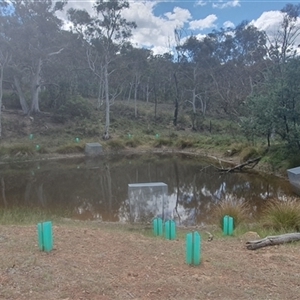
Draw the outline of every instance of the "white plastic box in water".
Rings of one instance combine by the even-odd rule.
[[[128,184],[128,196],[130,208],[130,222],[150,222],[153,218],[158,217],[165,219],[165,207],[167,206],[168,198],[168,185],[162,182],[153,182],[149,183],[140,183]]]
[[[85,155],[88,156],[97,156],[101,154],[102,152],[102,148],[101,144],[97,143],[86,143],[85,148]]]
[[[300,195],[300,167],[294,167],[296,168],[288,169],[287,171],[289,180],[295,192],[299,195]]]

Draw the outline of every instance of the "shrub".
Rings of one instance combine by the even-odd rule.
[[[9,155],[17,157],[31,156],[34,155],[35,151],[34,147],[35,146],[26,144],[22,144],[20,145],[16,145],[8,149]]]
[[[67,100],[65,104],[61,105],[57,112],[57,114],[61,119],[66,120],[69,118],[73,118],[77,117],[84,118],[90,118],[91,116],[91,108],[85,99],[80,96],[75,96]]]
[[[267,228],[272,229],[279,231],[300,231],[300,203],[298,199],[293,198],[289,198],[285,200],[272,199],[268,202],[263,210],[262,215],[262,222],[263,226]]]
[[[247,148],[249,147],[243,149],[240,155],[241,159],[241,162],[245,162],[249,160],[250,159],[257,158],[259,155],[256,149],[251,147]]]
[[[114,140],[109,140],[107,143],[108,146],[113,150],[121,150],[125,148],[124,142],[122,140],[116,139]]]
[[[194,146],[194,142],[192,140],[184,139],[180,139],[176,142],[176,146],[181,149],[190,148]]]
[[[80,153],[84,152],[84,145],[82,144],[68,144],[60,147],[55,151],[58,153],[63,154]]]
[[[159,148],[163,146],[172,146],[172,140],[168,138],[157,138],[159,139],[155,139],[153,146],[156,148]]]
[[[230,195],[229,196],[221,200],[216,206],[213,212],[213,216],[217,219],[222,229],[223,225],[223,220],[224,216],[228,215],[232,217],[234,220],[234,227],[237,227],[240,223],[244,222],[249,218],[250,214],[250,208],[247,202],[246,203],[244,199],[237,199],[237,198]]]
[[[127,147],[131,147],[134,148],[140,145],[141,143],[141,142],[138,138],[134,137],[132,138],[131,138],[127,140],[126,140],[125,144]]]
[[[21,107],[19,99],[16,93],[12,92],[4,92],[3,95],[2,102],[5,108],[8,109],[21,109]]]

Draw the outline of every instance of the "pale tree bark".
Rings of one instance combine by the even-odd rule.
[[[136,74],[135,77],[135,83],[134,98],[135,115],[135,118],[137,118],[137,95],[138,87],[140,83],[140,74]]]
[[[37,60],[37,62],[36,67],[33,74],[31,85],[31,95],[32,99],[30,112],[33,113],[38,113],[40,112],[39,103],[39,94],[41,90],[42,80],[41,74],[43,62],[43,60],[40,56]],[[47,54],[47,58],[50,58],[51,56],[59,54],[65,48],[63,48],[59,50],[60,51],[49,53]]]
[[[276,236],[268,236],[262,239],[253,241],[248,241],[246,244],[247,249],[251,250],[255,250],[263,247],[276,245],[298,241],[300,240],[300,233],[298,232],[296,233],[289,233]]]
[[[4,54],[1,50],[0,53],[0,139],[2,136],[2,106],[3,88],[3,83],[4,69],[9,62],[11,58],[11,55],[7,53]]]
[[[99,110],[103,103],[103,97],[105,89],[105,82],[103,78],[104,76],[103,72],[104,74],[103,66],[101,63],[101,62],[97,64],[98,61],[101,60],[101,59],[97,53],[94,55],[93,56],[92,48],[88,47],[86,51],[86,53],[88,64],[90,69],[98,79],[99,81],[98,93],[97,106],[97,110],[98,108]]]
[[[42,60],[43,59],[39,58],[37,64],[36,69],[33,75],[31,87],[31,92],[32,98],[31,107],[30,111],[33,113],[38,113],[40,112],[39,105],[39,95],[41,88],[41,74],[42,64]]]
[[[5,208],[6,206],[7,208],[7,202],[5,188],[5,182],[3,177],[1,177],[1,184],[2,196]]]
[[[105,131],[103,137],[104,140],[106,140],[110,138],[109,132],[110,126],[110,106],[109,87],[109,81],[108,76],[109,78],[108,69],[108,64],[106,61],[104,68],[104,72],[105,90],[105,105],[106,103],[105,112]],[[107,59],[106,60],[107,62]]]
[[[21,85],[20,79],[16,76],[14,76],[14,85],[16,89],[18,96],[19,96],[19,100],[23,113],[26,114],[29,112],[29,108],[24,95],[22,90]]]
[[[0,139],[2,136],[2,105],[3,89],[3,77],[4,71],[4,67],[1,63],[0,68]]]
[[[149,95],[150,93],[149,88],[149,84],[150,78],[149,76],[147,80],[146,91],[146,101],[148,104],[149,100]]]
[[[128,95],[128,102],[129,102],[131,98],[132,86],[133,86],[131,82],[130,83],[130,87]]]

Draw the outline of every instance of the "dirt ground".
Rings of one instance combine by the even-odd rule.
[[[54,225],[54,248],[49,254],[38,249],[36,226],[0,226],[0,299],[93,299],[97,300],[120,299],[270,299],[299,299],[300,289],[300,244],[297,243],[263,248],[255,251],[247,250],[245,246],[246,241],[256,239],[256,236],[249,233],[241,237],[221,237],[208,241],[206,231],[200,232],[202,237],[201,262],[200,266],[188,266],[185,261],[185,235],[187,231],[182,229],[176,240],[172,241],[159,237],[152,237],[151,230],[147,233],[131,228],[111,228],[98,224],[91,226],[84,224],[78,226],[70,225]]]

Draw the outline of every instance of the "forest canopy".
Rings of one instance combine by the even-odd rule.
[[[132,31],[137,25],[126,20],[121,13],[130,6],[130,2],[122,0],[95,1],[92,16],[86,10],[69,9],[67,13],[70,29],[66,30],[61,19],[57,17],[57,12],[64,10],[67,2],[47,0],[39,1],[5,0],[0,2],[0,104],[5,106],[22,110],[23,114],[37,114],[44,110],[58,115],[67,112],[70,116],[79,114],[89,118],[89,111],[84,104],[87,98],[97,98],[97,109],[104,109],[105,113],[104,139],[110,139],[110,108],[115,100],[126,101],[127,100],[174,104],[174,114],[173,125],[177,126],[179,107],[183,107],[190,112],[193,130],[199,130],[198,120],[209,115],[228,118],[238,123],[249,140],[257,136],[265,138],[270,146],[272,136],[276,136],[289,145],[300,150],[300,137],[299,124],[300,120],[299,89],[300,73],[299,46],[296,42],[300,32],[299,22],[300,4],[288,4],[282,8],[282,19],[276,33],[272,38],[246,21],[233,28],[214,30],[201,39],[192,34],[188,35],[179,28],[174,31],[176,45],[163,54],[155,54],[149,49],[136,47],[129,42]],[[138,113],[135,105],[135,118]]]

